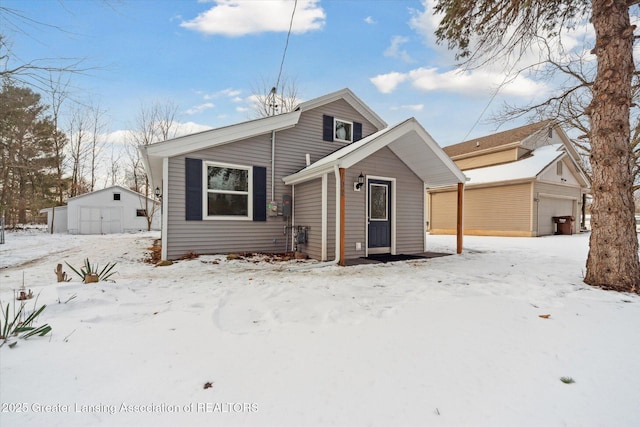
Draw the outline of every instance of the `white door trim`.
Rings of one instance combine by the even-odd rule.
[[[371,180],[389,181],[391,184],[391,204],[390,208],[391,216],[391,244],[390,251],[392,255],[396,255],[396,178],[373,175],[366,175],[366,186],[367,190],[365,196],[365,204],[364,208],[365,212],[364,218],[365,236],[365,257],[368,257],[370,253],[375,253],[370,251],[368,246],[369,238],[369,182]]]

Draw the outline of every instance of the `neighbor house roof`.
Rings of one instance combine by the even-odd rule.
[[[448,155],[453,158],[483,151],[507,146],[511,144],[517,144],[528,137],[542,130],[547,129],[553,124],[552,119],[527,125],[513,129],[474,139],[448,146],[443,148]]]
[[[529,157],[515,162],[473,169],[467,170],[463,173],[469,178],[469,185],[508,181],[512,181],[524,179],[534,178],[538,175],[552,163],[564,155],[563,144],[556,144],[540,147],[533,151]]]
[[[139,147],[147,171],[154,186],[157,186],[162,176],[162,159],[230,143],[260,135],[291,128],[298,123],[301,113],[341,99],[349,104],[379,130],[384,128],[388,125],[372,110],[365,104],[349,89],[345,88],[329,94],[301,103],[295,111],[249,121],[187,135],[161,142]]]
[[[415,118],[411,118],[395,126],[384,129],[346,146],[310,165],[296,173],[283,178],[285,184],[290,185],[307,181],[316,178],[332,171],[336,168],[349,168],[382,148],[387,147],[396,155],[419,177],[430,187],[438,187],[450,185],[465,181],[465,176],[460,170]]]

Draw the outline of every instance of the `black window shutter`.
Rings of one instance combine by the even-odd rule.
[[[362,123],[354,122],[353,125],[353,140],[354,142],[359,140],[362,139]]]
[[[187,221],[192,220],[202,220],[203,205],[202,200],[203,193],[202,188],[203,177],[202,172],[202,160],[198,159],[185,158],[185,218]]]
[[[323,140],[326,141],[333,141],[334,139],[334,118],[331,116],[323,115]]]
[[[253,169],[253,221],[267,221],[267,178],[266,167],[254,166]]]

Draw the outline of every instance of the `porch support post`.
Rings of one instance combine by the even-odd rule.
[[[340,253],[339,266],[345,266],[345,219],[346,213],[345,190],[345,168],[339,168],[340,182],[340,238],[339,243],[340,249]]]
[[[463,246],[463,217],[464,187],[464,183],[458,183],[457,186],[457,246],[456,253],[461,255]]]

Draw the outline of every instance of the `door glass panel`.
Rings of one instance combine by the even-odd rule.
[[[370,184],[370,220],[387,220],[387,186],[375,184]]]

